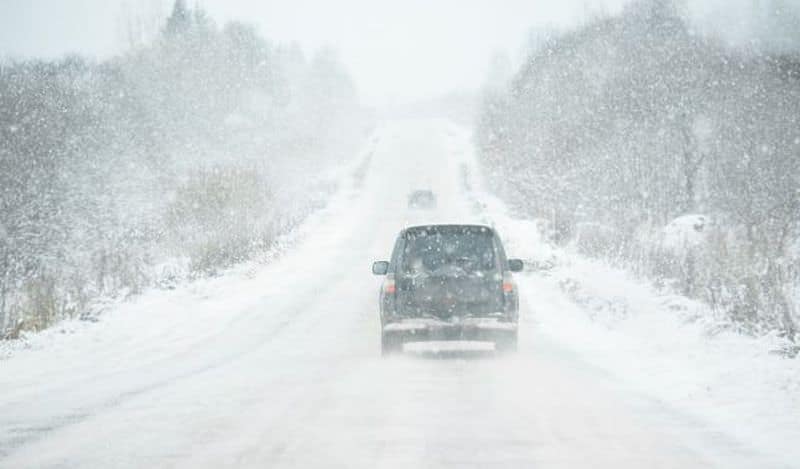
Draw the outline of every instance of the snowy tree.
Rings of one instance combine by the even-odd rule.
[[[171,14],[168,18],[163,32],[169,37],[181,36],[186,34],[191,29],[193,21],[193,15],[190,9],[186,5],[185,0],[175,0]]]
[[[252,27],[236,22],[218,28],[202,9],[177,0],[158,38],[98,64],[74,57],[56,61],[0,62],[0,338],[7,330],[43,328],[62,317],[85,313],[92,300],[102,296],[128,294],[177,276],[204,275],[255,255],[317,202],[310,194],[292,194],[292,205],[279,201],[276,186],[289,184],[286,168],[302,155],[308,175],[333,163],[339,149],[352,145],[356,137],[355,93],[346,71],[330,52],[318,56],[309,66],[301,56],[280,53]],[[178,263],[165,274],[155,266]],[[309,114],[318,119],[313,126],[305,119]]]
[[[750,331],[779,330],[793,338],[799,313],[792,292],[800,282],[796,274],[800,253],[789,249],[800,240],[798,206],[800,86],[797,52],[765,52],[748,48],[732,48],[711,37],[698,35],[686,21],[686,4],[669,0],[641,0],[628,4],[618,17],[598,18],[574,30],[536,43],[501,99],[484,99],[476,133],[482,157],[500,193],[520,210],[538,218],[552,219],[575,238],[596,232],[585,253],[629,264],[633,269],[657,279],[671,279],[684,293],[698,297],[727,312],[738,326]],[[708,240],[679,255],[660,246],[657,233],[677,219],[699,213],[714,221]]]

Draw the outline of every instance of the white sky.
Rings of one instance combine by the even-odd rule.
[[[363,100],[367,102],[407,101],[412,99],[439,95],[452,91],[476,88],[483,81],[491,53],[500,49],[514,53],[520,49],[531,27],[551,24],[566,25],[584,16],[585,5],[599,3],[585,0],[406,0],[399,1],[361,0],[265,2],[257,7],[247,0],[207,1],[203,4],[217,18],[251,18],[258,21],[264,34],[279,40],[297,39],[307,50],[325,42],[336,47],[356,80]],[[610,4],[619,4],[623,0],[605,0]]]
[[[448,92],[476,88],[483,81],[490,55],[498,49],[506,50],[513,56],[519,52],[531,27],[551,25],[564,26],[584,18],[587,8],[615,11],[625,0],[410,0],[292,0],[270,1],[240,0],[188,0],[188,4],[200,3],[218,23],[233,19],[255,23],[266,37],[274,42],[298,41],[308,53],[323,45],[335,46],[356,81],[362,101],[371,104],[402,102],[441,95]],[[120,51],[124,45],[118,26],[124,6],[142,12],[160,7],[162,14],[171,8],[172,0],[0,0],[0,57],[52,57],[75,52],[85,55],[104,57]]]
[[[629,0],[266,0],[187,0],[188,4],[201,4],[219,24],[234,19],[256,24],[264,36],[274,42],[298,41],[308,53],[323,45],[335,46],[356,81],[362,101],[369,104],[405,102],[478,87],[485,77],[488,61],[494,51],[507,51],[513,60],[518,58],[531,27],[570,26],[599,11],[616,12]],[[173,0],[0,0],[0,57],[52,57],[70,53],[104,57],[120,51],[124,43],[119,26],[125,10],[156,18],[169,12]],[[733,4],[743,5],[752,0],[693,0],[689,3],[704,16],[720,17],[720,11],[750,11]],[[732,22],[741,25],[744,21],[734,16]],[[800,0],[784,0],[791,5]]]

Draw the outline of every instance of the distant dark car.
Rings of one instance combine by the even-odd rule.
[[[408,207],[418,209],[431,209],[436,208],[437,202],[435,194],[430,190],[417,190],[408,195]]]
[[[507,259],[500,239],[492,228],[479,225],[426,225],[407,228],[401,231],[395,243],[391,260],[374,262],[372,269],[374,274],[386,276],[380,292],[380,311],[382,330],[382,351],[384,355],[401,351],[405,342],[449,340],[494,341],[496,351],[516,350],[518,333],[518,291],[511,273],[522,270],[524,264],[518,259]]]

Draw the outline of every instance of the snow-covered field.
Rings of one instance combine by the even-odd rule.
[[[697,320],[696,304],[661,294],[615,270],[541,243],[533,222],[515,219],[482,185],[467,131],[441,120],[387,122],[365,144],[368,166],[354,166],[330,203],[303,223],[268,262],[247,264],[220,277],[192,282],[171,291],[153,291],[110,309],[97,323],[69,322],[7,348],[0,366],[0,467],[430,467],[787,468],[800,466],[799,362],[769,354],[773,344],[732,335],[709,336],[710,324]],[[553,266],[519,275],[524,322],[517,356],[498,359],[480,348],[433,355],[418,347],[398,358],[380,358],[377,291],[380,280],[370,275],[370,262],[388,257],[396,233],[408,223],[489,221],[499,228],[509,254]],[[438,193],[439,207],[434,213],[407,209],[408,192],[427,187]]]

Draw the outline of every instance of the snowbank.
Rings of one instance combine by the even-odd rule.
[[[622,386],[629,387],[721,433],[731,435],[745,445],[780,457],[784,461],[800,461],[800,424],[800,360],[787,358],[778,352],[786,342],[773,336],[755,338],[733,332],[724,319],[705,305],[674,293],[661,291],[623,271],[580,255],[573,249],[561,249],[548,244],[543,222],[514,218],[502,201],[485,190],[468,131],[457,132],[450,147],[459,149],[453,154],[463,156],[464,173],[470,176],[464,187],[475,208],[487,222],[497,227],[511,256],[523,257],[528,263],[527,273],[518,277],[526,331],[530,341],[545,340],[561,344],[566,353],[576,353],[586,362],[611,374]],[[664,229],[664,242],[680,249],[703,241],[710,220],[702,215],[688,215],[677,219]]]

